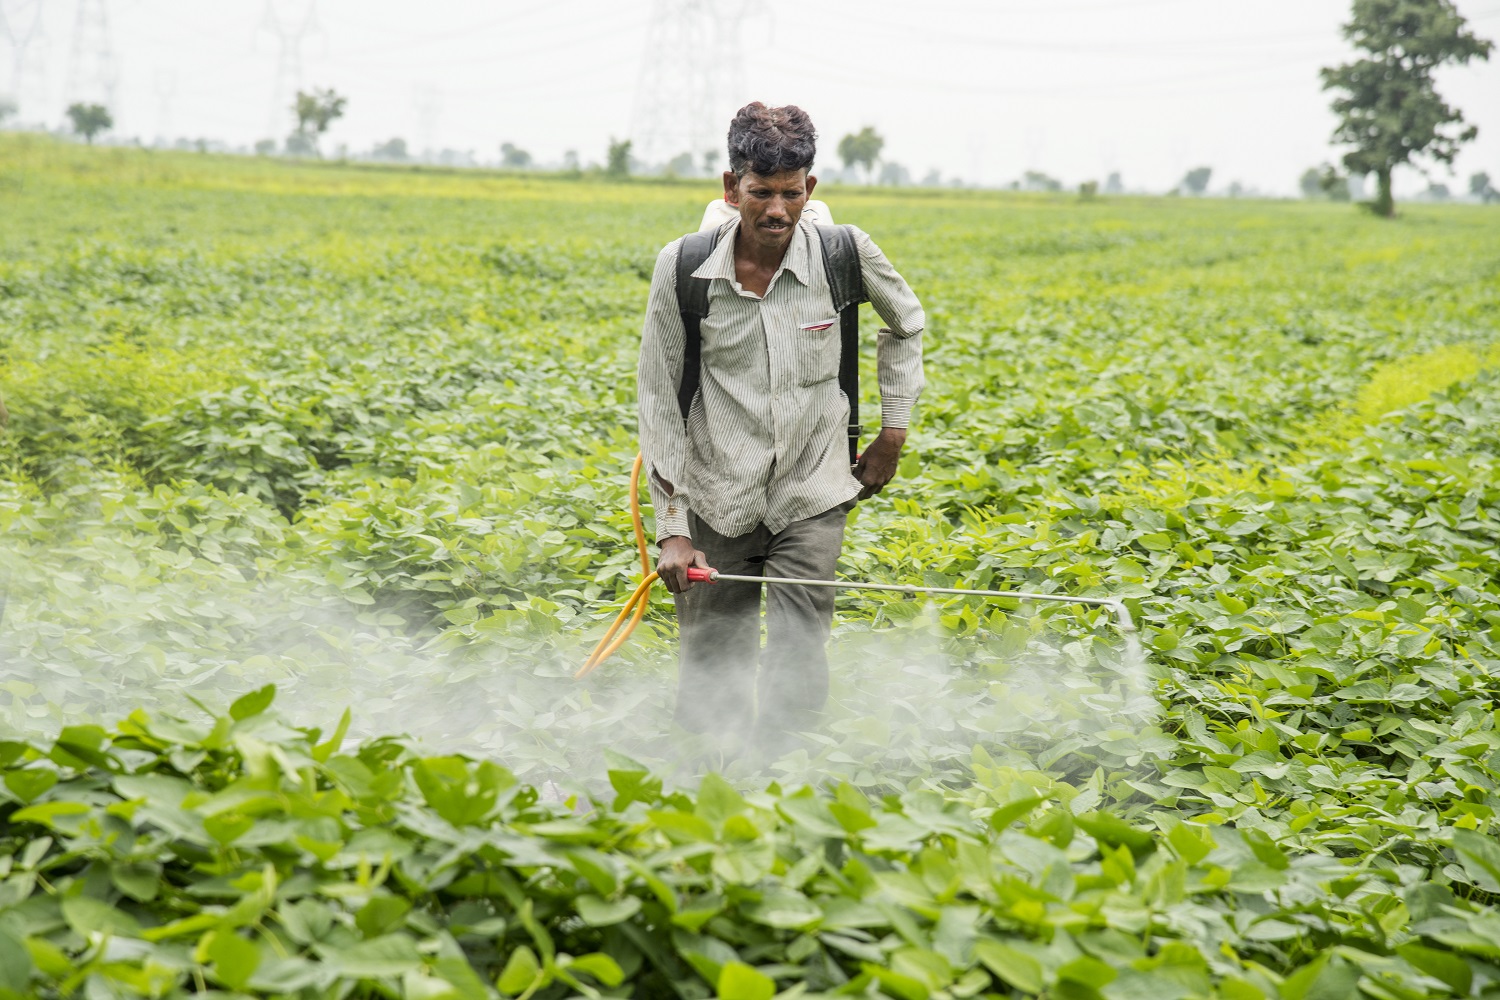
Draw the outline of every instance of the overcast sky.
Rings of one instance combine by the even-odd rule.
[[[919,176],[936,167],[946,175],[999,185],[1034,167],[1073,183],[1119,170],[1127,187],[1165,190],[1193,166],[1211,165],[1215,189],[1234,181],[1272,193],[1293,193],[1300,171],[1333,155],[1326,141],[1334,123],[1316,71],[1350,55],[1338,31],[1348,0],[904,0],[760,0],[745,4],[733,38],[744,58],[743,94],[718,99],[713,116],[722,122],[745,100],[801,104],[822,133],[822,160],[831,164],[839,136],[870,124],[888,139],[884,155]],[[397,135],[412,145],[474,150],[480,160],[493,160],[507,140],[550,162],[575,149],[585,162],[602,159],[608,138],[641,131],[637,103],[655,5],[649,0],[317,0],[314,27],[302,44],[302,85],[332,86],[349,98],[347,115],[331,129],[324,146],[361,150]],[[290,131],[290,115],[271,111],[281,42],[268,25],[268,7],[284,29],[302,24],[308,0],[0,0],[15,34],[41,10],[43,33],[21,90],[23,119],[58,124],[66,101],[87,84],[69,85],[80,3],[105,6],[117,64],[115,102],[119,135],[210,137],[241,145]],[[1468,174],[1483,169],[1500,180],[1500,59],[1442,72],[1439,88],[1481,132],[1459,159],[1449,188],[1466,189]],[[1481,36],[1500,40],[1500,0],[1457,0]],[[11,53],[0,47],[0,91],[11,86]],[[1412,171],[1397,186],[1408,192],[1427,183]]]

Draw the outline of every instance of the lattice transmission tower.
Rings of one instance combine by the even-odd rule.
[[[269,135],[274,137],[287,127],[294,96],[303,84],[302,48],[305,40],[322,32],[316,17],[316,0],[267,0],[260,29],[272,35],[278,42],[277,68],[272,89],[268,120]]]
[[[46,99],[45,46],[45,35],[43,17],[44,0],[0,0],[0,37],[8,46],[10,53],[10,71],[3,88],[5,94],[16,101],[22,113],[43,104]]]
[[[157,134],[162,141],[170,143],[173,121],[172,113],[177,90],[177,79],[175,71],[162,69],[156,72],[153,83],[153,88],[157,103]]]
[[[435,146],[444,104],[444,92],[440,87],[430,84],[418,84],[413,91],[413,110],[417,125],[416,139],[417,149],[411,151],[414,157],[424,161],[437,160],[439,153]]]
[[[68,102],[101,104],[112,112],[116,110],[115,93],[119,78],[117,57],[112,44],[106,0],[79,0],[73,31],[67,83],[65,94]]]
[[[727,125],[732,113],[750,99],[745,95],[740,24],[746,12],[746,0],[654,0],[631,125],[634,155],[648,162],[688,152],[696,164],[711,150],[721,157]]]

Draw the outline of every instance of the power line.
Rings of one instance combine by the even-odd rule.
[[[862,88],[911,89],[915,88],[980,96],[1018,97],[1039,99],[1087,96],[1098,99],[1115,97],[1138,98],[1142,96],[1141,87],[1175,86],[1195,82],[1220,80],[1275,71],[1306,62],[1312,57],[1305,54],[1278,61],[1234,68],[1227,71],[1221,68],[1200,73],[1185,74],[1136,80],[1123,79],[1085,86],[1012,88],[964,84],[930,78],[894,75],[885,73],[869,76],[814,71],[804,64],[782,67],[783,72],[838,83],[845,83]],[[1198,94],[1206,92],[1195,87],[1192,93]]]
[[[404,31],[402,41],[376,44],[342,53],[346,55],[360,55],[399,51],[408,53],[416,48],[434,43],[456,39],[468,39],[483,31],[496,26],[514,27],[515,23],[542,11],[554,11],[570,0],[548,0],[520,10],[509,13],[502,17],[488,19],[459,28],[423,35],[414,35]]]

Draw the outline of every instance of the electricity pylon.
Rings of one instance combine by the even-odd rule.
[[[631,125],[634,154],[645,161],[690,152],[695,162],[709,150],[723,149],[726,126],[734,111],[750,100],[744,92],[743,61],[739,24],[745,14],[746,0],[656,0],[651,17]]]
[[[444,98],[443,91],[435,85],[421,83],[413,91],[413,107],[417,123],[417,138],[420,148],[414,152],[415,157],[424,161],[438,159],[438,152],[434,147],[438,133],[438,125],[443,110]]]
[[[261,28],[275,37],[278,43],[277,68],[272,90],[268,122],[269,135],[274,138],[285,126],[292,104],[292,98],[303,84],[302,46],[306,39],[321,32],[316,17],[316,0],[267,0]]]
[[[42,104],[46,97],[46,82],[44,62],[45,49],[35,44],[45,40],[43,17],[44,0],[20,0],[20,2],[0,0],[0,36],[8,44],[11,55],[11,70],[6,93],[17,102],[20,109]]]
[[[115,108],[115,92],[118,81],[118,61],[112,46],[106,0],[79,0],[73,32],[66,95],[68,103],[90,103],[102,105],[113,112]]]
[[[158,113],[157,128],[158,134],[163,141],[170,143],[171,139],[173,105],[177,90],[177,78],[175,72],[168,70],[158,70],[154,79],[154,91],[158,104]]]

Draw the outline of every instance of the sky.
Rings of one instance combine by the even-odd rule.
[[[721,134],[736,107],[751,100],[804,106],[821,132],[821,162],[835,164],[838,137],[869,124],[887,139],[884,154],[919,178],[931,171],[988,185],[1005,184],[1032,168],[1074,184],[1118,171],[1128,189],[1165,191],[1196,165],[1213,167],[1213,190],[1235,182],[1268,194],[1293,194],[1303,170],[1337,155],[1327,141],[1335,122],[1316,72],[1351,55],[1339,32],[1348,0],[832,0],[659,0],[663,4],[718,4],[721,39],[683,40],[653,17],[659,2],[638,0],[0,0],[12,34],[22,34],[40,12],[40,37],[30,45],[20,88],[21,120],[58,126],[65,106],[101,77],[89,67],[106,47],[90,30],[107,20],[118,136],[217,139],[238,146],[291,131],[290,94],[277,92],[278,80],[335,89],[348,98],[347,112],[324,139],[323,149],[360,151],[399,135],[413,148],[472,150],[480,162],[497,160],[501,142],[515,143],[546,164],[575,149],[584,163],[602,160],[611,137],[650,137],[653,119],[641,110],[643,93],[666,93],[678,121],[691,116],[682,80],[711,79],[717,86],[704,112]],[[1481,132],[1457,159],[1452,178],[1440,167],[1432,177],[1459,191],[1476,170],[1500,179],[1500,58],[1441,71],[1439,89]],[[1500,40],[1500,0],[1456,0],[1480,36]],[[13,55],[0,34],[0,91],[12,89]],[[1397,174],[1398,194],[1424,189],[1428,179],[1412,169]],[[301,51],[300,75],[281,55]],[[299,51],[280,41],[301,31]],[[662,59],[686,48],[691,57]]]

